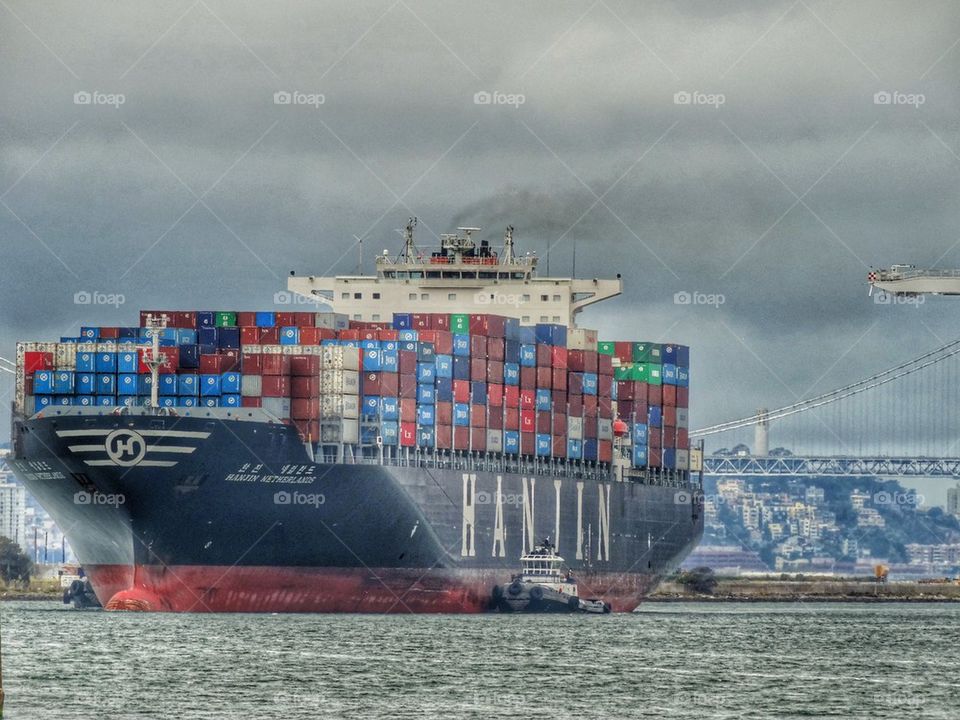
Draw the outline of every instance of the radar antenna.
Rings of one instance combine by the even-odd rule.
[[[507,227],[504,233],[503,258],[502,259],[503,264],[513,264],[514,260],[514,253],[513,236],[514,228],[512,225]]]

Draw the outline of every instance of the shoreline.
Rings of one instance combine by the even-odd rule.
[[[950,582],[900,582],[876,583],[869,579],[814,578],[798,580],[724,578],[717,578],[717,584],[712,593],[699,593],[674,581],[664,581],[644,602],[661,603],[684,602],[736,602],[749,603],[764,602],[807,603],[828,602],[851,603],[889,603],[893,602],[922,603],[960,602],[960,585]]]

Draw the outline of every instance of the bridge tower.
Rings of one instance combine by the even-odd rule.
[[[752,454],[757,457],[765,457],[769,456],[769,439],[768,435],[769,429],[768,410],[764,408],[757,409],[757,420],[754,429],[754,441]]]

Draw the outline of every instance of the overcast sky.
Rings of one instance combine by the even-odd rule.
[[[575,244],[579,276],[625,275],[625,294],[581,316],[606,338],[666,340],[692,345],[692,417],[696,425],[724,420],[846,383],[957,337],[960,300],[929,299],[921,305],[880,305],[867,297],[867,268],[899,262],[960,268],[958,90],[960,9],[955,2],[518,2],[225,3],[188,0],[162,4],[0,3],[0,89],[1,356],[12,357],[16,339],[57,339],[84,324],[135,325],[138,308],[267,308],[290,270],[314,274],[355,271],[355,237],[364,237],[367,258],[401,241],[395,230],[415,213],[421,245],[460,224],[479,225],[496,242],[510,222],[521,250],[550,251],[551,274],[569,274]],[[949,444],[960,436],[955,416],[929,410],[911,420],[911,432]],[[74,304],[79,291],[123,295],[122,306]],[[917,384],[916,393],[956,399],[957,376],[946,387]],[[720,305],[676,304],[683,291],[721,299]],[[826,416],[808,432],[830,437],[840,419]],[[886,419],[883,437],[903,437],[900,421]],[[277,92],[301,93],[292,104],[276,104]],[[483,91],[504,102],[476,104]]]

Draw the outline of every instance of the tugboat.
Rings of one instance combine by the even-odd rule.
[[[87,577],[81,568],[78,573],[78,578],[73,580],[69,586],[63,591],[63,604],[72,604],[75,609],[83,609],[98,608],[102,607]]]
[[[568,569],[564,569],[564,559],[556,553],[550,539],[546,538],[542,543],[536,546],[534,550],[521,556],[521,572],[512,576],[511,583],[506,586],[496,585],[493,590],[493,604],[501,612],[525,612],[536,613],[581,612],[596,614],[611,613],[610,604],[597,599],[580,599],[577,582]]]

